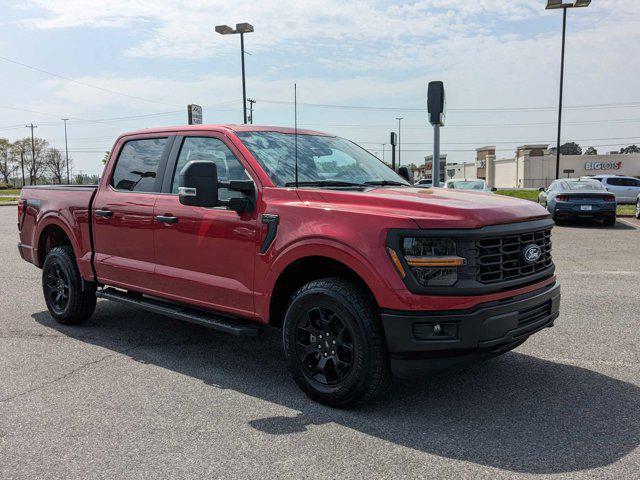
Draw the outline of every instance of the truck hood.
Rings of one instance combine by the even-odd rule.
[[[317,190],[312,193],[310,189],[298,190],[303,201],[325,201],[330,208],[338,210],[344,209],[386,216],[400,216],[414,220],[420,228],[479,228],[484,226],[527,221],[550,217],[548,212],[537,203],[526,200],[484,192],[438,188],[379,187],[361,191],[327,190]]]

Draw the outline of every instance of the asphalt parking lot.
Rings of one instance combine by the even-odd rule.
[[[0,478],[360,478],[520,478],[545,476],[563,478],[638,478],[640,460],[640,223],[627,219],[610,228],[586,224],[556,227],[553,235],[555,259],[563,292],[562,312],[554,328],[539,333],[515,351],[488,362],[438,374],[419,381],[395,381],[387,396],[359,410],[337,411],[311,402],[299,391],[287,373],[280,351],[278,331],[270,331],[258,339],[244,340],[101,300],[90,322],[80,327],[61,327],[48,316],[40,289],[40,271],[20,259],[17,252],[16,207],[0,207]]]

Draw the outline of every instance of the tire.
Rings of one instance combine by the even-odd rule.
[[[95,308],[96,302],[95,284],[88,282],[82,282],[73,250],[70,246],[53,247],[48,253],[43,266],[42,275],[42,282],[43,292],[48,309],[53,318],[61,324],[70,325],[80,324],[88,319],[92,314]]]
[[[636,203],[636,210],[635,215],[636,219],[640,219],[640,198],[639,198]]]
[[[607,217],[602,220],[604,226],[614,226],[616,222],[616,217],[614,216],[612,217]]]
[[[369,401],[385,391],[391,379],[389,356],[379,315],[373,303],[363,291],[353,282],[340,278],[323,278],[308,283],[295,292],[286,311],[283,326],[283,344],[288,367],[295,381],[308,396],[317,402],[334,407],[342,408]]]

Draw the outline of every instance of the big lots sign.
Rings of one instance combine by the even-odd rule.
[[[613,161],[609,162],[585,162],[585,170],[619,170],[622,165],[622,161]]]

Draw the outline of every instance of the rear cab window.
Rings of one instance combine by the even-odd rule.
[[[160,192],[160,186],[158,174],[162,160],[168,141],[168,137],[136,139],[127,141],[120,150],[111,178],[110,185],[118,191],[141,192]]]

